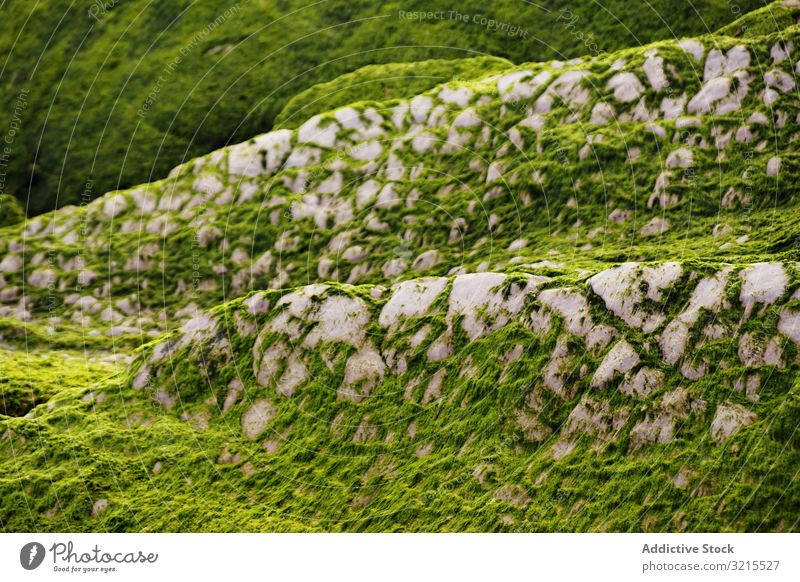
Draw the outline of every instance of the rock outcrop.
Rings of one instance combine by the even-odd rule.
[[[773,34],[708,35],[563,62],[532,63],[466,81],[451,81],[408,99],[360,101],[208,154],[175,168],[168,179],[104,196],[91,203],[2,227],[0,245],[0,337],[8,349],[89,351],[98,370],[94,383],[15,400],[0,421],[0,463],[30,471],[27,481],[0,480],[7,508],[6,528],[228,529],[227,514],[240,529],[665,530],[796,529],[800,345],[800,216],[794,189],[800,117],[796,88],[798,7],[775,4],[772,8],[792,22]],[[100,364],[111,350],[123,354],[113,377]]]

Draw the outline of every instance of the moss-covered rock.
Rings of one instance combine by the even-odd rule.
[[[704,34],[763,4],[763,0],[650,0],[645,7],[623,0],[603,0],[603,10],[591,2],[543,4],[513,0],[462,0],[457,7],[440,0],[329,0],[319,3],[291,0],[276,2],[199,0],[189,5],[163,2],[156,8],[147,0],[88,2],[80,6],[67,0],[41,0],[34,14],[23,9],[11,11],[0,23],[0,54],[6,64],[0,103],[4,128],[13,127],[16,131],[5,171],[5,192],[19,193],[32,215],[70,204],[81,204],[109,190],[163,177],[176,163],[269,130],[288,100],[302,91],[367,65],[493,55],[519,63],[530,60],[569,59],[591,51],[598,53],[676,36]]]
[[[392,89],[389,96],[343,90],[359,74],[299,97],[286,116],[299,122],[187,162],[162,179],[0,230],[0,327],[14,412],[0,418],[0,480],[4,527],[11,530],[494,531],[780,531],[797,529],[797,399],[800,362],[800,270],[796,140],[800,132],[796,80],[800,31],[792,3],[776,3],[738,29],[572,60],[513,65],[495,61],[437,84]],[[87,373],[69,372],[60,386],[50,378],[54,357],[75,351],[89,354]],[[51,379],[24,383],[19,374],[27,354],[31,372]],[[776,32],[765,25],[772,16],[786,28]],[[119,363],[105,358],[110,350],[123,354]]]

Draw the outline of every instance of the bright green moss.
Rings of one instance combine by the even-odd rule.
[[[2,227],[16,224],[24,220],[25,214],[19,202],[13,197],[3,193],[0,197],[0,227]]]
[[[346,155],[325,147],[320,163],[253,179],[258,195],[250,201],[206,202],[205,212],[161,209],[176,227],[167,237],[148,229],[130,191],[114,192],[98,204],[52,214],[3,231],[2,253],[15,255],[25,227],[26,268],[4,271],[4,287],[31,297],[31,317],[17,295],[3,303],[2,340],[18,349],[0,352],[0,376],[7,413],[0,419],[0,528],[12,531],[794,531],[798,528],[797,345],[778,329],[785,310],[798,310],[798,220],[793,142],[796,124],[768,122],[756,142],[732,141],[722,157],[714,146],[715,132],[739,130],[746,114],[771,113],[762,103],[763,76],[754,76],[745,109],[697,127],[659,118],[660,137],[642,120],[623,119],[604,125],[590,122],[591,106],[577,111],[560,99],[539,135],[520,124],[547,89],[543,87],[517,104],[502,102],[487,75],[514,67],[498,59],[464,61],[446,72],[444,62],[370,68],[310,89],[288,104],[280,118],[290,127],[299,119],[347,103],[381,112],[383,130],[392,132],[391,109],[419,90],[437,99],[442,87],[415,73],[424,68],[473,91],[471,103],[487,128],[486,144],[448,154],[397,148],[401,163],[422,170],[394,183],[403,203],[374,213],[378,223],[362,229],[372,208],[341,224],[296,213],[310,192],[292,185],[307,172],[316,187]],[[591,276],[634,260],[650,268],[677,260],[682,270],[657,299],[641,300],[642,315],[664,317],[649,331],[611,311],[606,299],[591,290]],[[586,70],[602,94],[618,57],[638,72],[653,47],[664,57],[673,89],[695,95],[702,83],[694,62],[671,42],[599,56],[594,62],[531,65],[533,72]],[[512,314],[485,301],[468,314],[486,329],[472,337],[465,314],[448,315],[457,272],[504,272],[497,301],[511,301],[533,274],[549,277]],[[670,366],[659,338],[684,313],[700,280],[730,268],[720,308],[704,307],[686,333],[686,355]],[[395,330],[378,323],[397,281],[448,274],[449,278],[427,311],[403,319]],[[782,297],[745,315],[741,271],[756,262],[780,263],[788,281]],[[195,193],[195,178],[213,176],[228,188],[227,150],[187,164],[151,188],[164,200]],[[368,320],[341,342],[324,336],[312,349],[303,343],[322,326],[311,315],[331,298],[354,300],[354,317]],[[639,358],[632,371],[595,383],[596,372],[623,339]],[[388,364],[379,379],[360,377],[346,388],[349,361],[369,347]],[[766,27],[761,35],[705,38],[727,50],[741,43],[763,60],[779,37]],[[339,261],[326,276],[319,272],[335,238],[349,230],[366,258]],[[663,193],[675,197],[663,205],[650,199],[672,151],[691,147],[694,164],[676,168]],[[587,301],[579,321],[570,321],[545,302],[541,293],[561,289]],[[129,323],[142,313],[164,325],[120,330],[103,309],[131,300]],[[326,281],[328,290],[309,299],[310,308],[273,325],[292,310],[284,302],[302,285]],[[380,268],[394,258],[412,261],[424,250],[437,250],[439,263],[390,276]],[[297,356],[307,374],[287,397],[276,389]],[[237,288],[235,279],[268,251],[282,270],[268,268]],[[713,428],[725,407],[748,415],[727,438]],[[257,402],[271,415],[261,434],[247,435],[242,427]],[[364,177],[346,160],[339,199],[350,200]],[[625,383],[645,367],[660,379],[644,394],[631,394]],[[590,347],[582,323],[608,329],[606,344]],[[98,279],[83,286],[71,261],[84,257]],[[506,174],[492,181],[475,160],[506,163]],[[667,415],[671,433],[643,436],[642,427]],[[729,190],[749,185],[753,195],[747,202],[722,203]],[[30,275],[49,267],[57,272],[60,287],[45,286]],[[764,173],[776,143],[784,165],[778,178]],[[398,70],[419,80],[408,84],[372,82]],[[105,206],[117,194],[128,202],[125,210],[109,219]],[[778,104],[789,120],[796,118],[797,101],[787,93]],[[742,334],[754,337],[754,364],[743,362]],[[250,289],[265,289],[263,309],[249,312]],[[124,371],[106,355],[114,350],[136,359]],[[93,244],[63,238],[85,223]],[[274,375],[261,374],[266,350],[276,350]],[[641,231],[659,217],[671,225],[659,235]],[[780,359],[764,362],[764,346],[775,340]],[[657,109],[661,96],[646,90],[641,103]],[[219,237],[200,242],[203,227],[219,229]],[[345,283],[365,260],[376,267]],[[520,130],[521,147],[507,147],[513,129]],[[626,297],[651,288],[638,278]],[[91,515],[98,499],[110,502],[105,513]],[[444,336],[449,347],[431,358],[430,352]],[[451,127],[447,124],[429,131],[445,140]],[[631,212],[624,221],[610,218],[616,208]],[[532,324],[536,315],[549,317],[541,330]],[[229,52],[211,50],[221,67]],[[468,218],[453,238],[454,218]],[[80,321],[79,300],[93,318]],[[375,164],[385,164],[391,153],[383,149]],[[697,378],[687,366],[708,366]],[[139,265],[127,262],[146,249]]]
[[[107,10],[71,4],[65,0],[50,0],[43,4],[10,11],[0,30],[0,52],[7,61],[1,111],[20,128],[13,143],[5,191],[24,196],[32,186],[27,210],[34,215],[59,206],[82,203],[107,191],[163,177],[171,168],[186,159],[269,130],[289,99],[305,90],[366,65],[494,55],[517,63],[554,58],[564,59],[644,44],[653,40],[707,33],[738,17],[726,0],[705,0],[675,4],[674,0],[651,1],[646,8],[619,0],[605,1],[600,8],[591,3],[554,3],[544,8],[512,1],[487,3],[474,0],[459,3],[457,11],[468,16],[468,23],[452,17],[419,22],[400,13],[455,9],[442,2],[326,2],[311,6],[293,1],[252,1],[222,5],[208,0],[186,5],[149,6],[143,0],[119,2]],[[469,20],[480,15],[519,30],[513,34],[490,30]],[[735,5],[743,13],[763,5],[762,0],[743,0]],[[762,27],[776,26],[764,18]]]

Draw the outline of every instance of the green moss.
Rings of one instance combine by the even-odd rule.
[[[0,417],[0,529],[20,531],[795,531],[798,511],[798,347],[777,331],[784,310],[798,309],[798,220],[792,122],[760,127],[757,143],[732,142],[722,157],[713,145],[720,132],[736,131],[752,113],[766,113],[758,67],[778,39],[765,11],[743,39],[713,35],[704,39],[726,50],[743,42],[754,57],[754,76],[742,112],[707,117],[706,127],[659,119],[664,136],[630,117],[636,103],[622,104],[607,89],[617,58],[638,72],[654,47],[665,60],[672,90],[694,94],[701,88],[696,64],[672,41],[597,56],[594,61],[532,64],[531,72],[590,71],[578,86],[613,104],[622,117],[606,126],[590,122],[591,111],[556,98],[540,132],[520,125],[547,90],[542,87],[516,102],[502,100],[489,76],[517,70],[510,63],[493,58],[370,67],[309,89],[286,104],[287,91],[256,107],[253,119],[278,119],[287,126],[345,104],[380,111],[386,140],[402,143],[390,112],[402,101],[419,92],[438,99],[444,80],[473,92],[472,106],[484,125],[463,151],[382,150],[375,162],[380,172],[393,154],[410,173],[392,183],[403,204],[352,209],[354,217],[343,221],[299,212],[320,182],[338,170],[346,187],[325,201],[353,203],[366,175],[342,148],[322,148],[320,163],[237,181],[226,174],[229,148],[186,163],[168,179],[147,185],[176,229],[163,237],[134,202],[135,191],[117,190],[100,201],[3,228],[0,251],[25,263],[4,267],[2,282],[0,380],[6,414]],[[467,316],[447,316],[455,273],[489,270],[506,273],[497,297],[511,300],[532,274],[547,276],[540,289],[566,289],[588,300],[580,322],[567,321],[532,292],[515,312],[480,304],[471,315],[491,329],[475,340],[466,331]],[[676,259],[684,271],[657,299],[641,301],[642,314],[664,318],[649,333],[612,312],[588,281],[594,274],[633,260],[649,268]],[[297,312],[275,326],[291,309],[278,303],[303,285],[324,281],[328,288],[308,302],[317,309],[330,297],[357,299],[364,340],[321,341],[311,350],[305,343],[320,323]],[[730,266],[722,309],[702,309],[689,331],[686,357],[667,366],[659,337],[684,311],[699,280]],[[377,321],[397,281],[443,273],[451,277],[429,310],[388,329]],[[761,261],[783,264],[789,283],[782,298],[745,316],[740,270]],[[650,369],[664,380],[643,396],[622,389],[632,374],[615,373],[605,385],[592,380],[611,348],[624,339],[640,356],[633,372]],[[265,349],[284,345],[274,379],[290,369],[289,356],[300,358],[307,374],[288,397],[258,375]],[[366,347],[379,351],[386,364],[382,377],[355,380],[343,393],[348,361]],[[781,360],[745,366],[739,354],[741,333],[750,333],[760,347],[777,337]],[[754,416],[727,440],[711,433],[720,406],[739,406]],[[170,197],[195,196],[200,176],[220,178],[220,196],[189,209],[169,210]],[[229,82],[227,65],[242,71],[242,55],[216,43],[203,54],[219,65],[219,82]],[[261,434],[251,440],[243,434],[243,419],[262,400],[273,413]],[[389,276],[382,268],[395,258],[411,263],[425,251],[437,251],[438,264]],[[642,439],[636,428],[667,413],[675,415],[669,437]],[[607,345],[589,347],[580,326],[588,321],[608,329]],[[695,154],[689,168],[665,168],[667,155],[684,146]],[[460,108],[442,106],[443,126],[425,130],[444,141]],[[104,16],[106,30],[119,30],[129,9],[121,5]],[[163,99],[147,120],[165,122],[175,102]],[[779,180],[765,175],[766,161],[777,154],[784,160]],[[798,114],[796,98],[786,93],[778,103],[790,121]],[[670,229],[650,236],[641,228],[655,219],[669,219]],[[780,17],[784,36],[797,36],[792,9]],[[730,189],[749,189],[751,199],[722,204]],[[664,204],[653,198],[656,182],[669,169]],[[504,175],[487,183],[486,164],[505,163]],[[646,89],[641,104],[657,110],[663,96]],[[124,371],[107,354],[119,351],[135,360]],[[452,349],[432,359],[428,351],[444,336]],[[186,22],[154,52],[168,54]],[[241,116],[253,93],[231,106],[226,114]],[[258,288],[269,308],[249,313]],[[693,380],[683,366],[707,365],[707,372]],[[434,25],[436,33],[463,33],[449,22]],[[108,499],[108,511],[92,516],[96,500]],[[186,115],[207,103],[201,89]],[[604,24],[604,12],[596,9],[586,23]],[[581,420],[581,407],[594,407],[596,417]],[[198,148],[218,134],[202,129]],[[509,146],[511,130],[519,131],[520,148]],[[609,217],[619,208],[630,213],[619,223]],[[255,188],[253,198],[241,201],[245,183]],[[119,194],[125,209],[104,208]],[[520,42],[523,59],[540,58]],[[535,316],[545,315],[550,325],[536,329]],[[58,276],[54,284],[42,278],[48,268]],[[643,281],[627,293],[651,291]],[[121,326],[110,308],[125,311]],[[106,32],[89,37],[101,47]],[[147,141],[158,132],[142,125]],[[175,119],[178,135],[189,122]],[[620,15],[642,8],[625,4]],[[358,139],[351,129],[341,139]]]
[[[362,67],[351,73],[344,74],[329,82],[317,84],[299,93],[290,99],[275,119],[275,127],[280,128],[295,128],[314,115],[364,101],[386,101],[413,97],[448,81],[465,81],[489,76],[507,69],[511,63],[507,60],[494,57],[479,57],[470,59],[434,60],[411,63],[392,63]]]
[[[56,395],[74,394],[76,390],[84,392],[87,388],[119,371],[120,367],[111,354],[89,356],[84,354],[61,351],[53,353],[45,353],[38,351],[19,352],[14,350],[0,349],[0,396],[2,415],[13,417],[23,416],[39,405],[47,402]]]
[[[0,23],[0,53],[8,63],[0,108],[19,129],[14,140],[5,191],[31,195],[25,208],[34,215],[65,204],[80,204],[114,188],[125,187],[164,176],[170,168],[189,158],[271,129],[289,99],[300,92],[366,65],[492,55],[516,62],[576,57],[591,52],[606,52],[659,39],[706,33],[736,18],[726,0],[707,0],[675,4],[674,0],[651,1],[646,10],[623,1],[606,1],[600,10],[590,3],[555,3],[543,8],[514,1],[487,3],[474,0],[460,3],[457,11],[469,21],[449,17],[419,21],[400,14],[455,9],[447,3],[340,1],[310,6],[294,1],[254,1],[223,5],[209,0],[145,10],[145,0],[118,2],[108,9],[73,5],[65,0],[50,0],[30,10],[16,11]],[[480,15],[518,30],[513,34],[489,29],[469,19]],[[761,0],[745,0],[735,4],[742,13],[762,5]],[[424,83],[417,74],[413,84]]]

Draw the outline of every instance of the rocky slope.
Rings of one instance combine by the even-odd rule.
[[[165,177],[172,165],[271,129],[289,99],[309,87],[370,64],[494,55],[516,62],[574,57],[589,51],[602,52],[661,39],[709,32],[764,4],[764,0],[649,0],[644,8],[623,0],[536,3],[522,0],[462,0],[457,7],[440,0],[321,0],[315,3],[297,0],[202,0],[153,3],[148,0],[100,0],[78,3],[71,0],[40,0],[36,4],[9,0],[0,23],[0,56],[2,60],[0,102],[6,140],[0,193],[18,196],[30,216],[98,197],[109,190]],[[424,67],[409,75],[383,76],[381,99],[401,95],[415,86],[421,91],[446,81],[459,68],[445,64]],[[361,86],[365,93],[377,86]]]
[[[569,61],[501,66],[403,99],[357,101],[178,166],[168,178],[1,229],[0,327],[11,371],[27,365],[30,388],[6,379],[1,447],[4,529],[238,530],[796,530],[800,497],[797,480],[800,410],[800,260],[796,143],[800,127],[796,74],[800,57],[799,6],[788,2],[772,4],[715,35],[672,41]],[[51,359],[35,359],[56,347],[70,363],[82,351],[85,368],[66,386],[36,380],[53,376]]]

